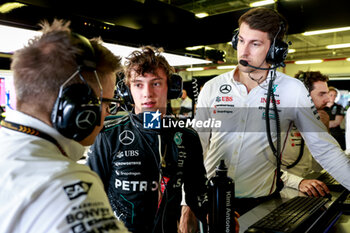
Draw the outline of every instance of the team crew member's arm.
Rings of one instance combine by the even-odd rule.
[[[288,171],[283,170],[283,172],[281,178],[285,186],[290,187],[296,189],[298,189],[300,184],[303,179],[303,178],[293,174],[286,172]]]
[[[98,174],[102,181],[104,185],[105,191],[107,188],[109,183],[111,168],[111,164],[112,160],[110,159],[111,155],[111,151],[109,150],[110,146],[109,145],[109,141],[105,138],[103,133],[100,133],[96,138],[96,139],[93,145],[89,148],[88,155],[87,165],[94,171]]]
[[[340,126],[341,122],[343,121],[344,117],[343,115],[336,115],[335,119],[331,121],[329,121],[329,126],[330,128],[334,128],[338,126]]]
[[[17,222],[17,227],[16,231],[21,232],[21,228],[26,229],[32,229],[29,233],[44,232],[63,232],[61,233],[71,232],[128,232],[122,223],[115,218],[106,195],[103,189],[101,181],[96,175],[89,172],[75,172],[74,175],[68,174],[51,182],[49,187],[42,187],[45,189],[31,204],[24,212],[22,218],[23,222]],[[31,223],[31,226],[26,226]]]
[[[186,203],[184,191],[183,190],[182,210],[180,222],[179,227],[180,232],[182,233],[186,233],[196,231],[198,228],[198,223],[193,212],[191,211],[190,207]],[[209,118],[209,110],[208,112],[209,106],[206,97],[209,95],[207,95],[202,94],[205,92],[206,86],[205,84],[201,92],[200,92],[196,106],[196,110],[195,119],[198,120],[205,120]],[[203,155],[203,159],[205,159],[207,150],[208,150],[210,143],[210,137],[211,133],[209,132],[199,132],[200,142],[202,147]],[[202,129],[195,129],[200,131]]]
[[[208,212],[207,184],[206,172],[203,161],[203,156],[201,144],[197,133],[193,130],[188,134],[192,134],[188,141],[186,142],[186,146],[189,150],[187,157],[187,162],[184,168],[184,183],[185,199],[187,204],[191,209],[195,213],[196,217],[202,221],[206,221],[206,217]]]
[[[327,129],[323,123],[317,117],[319,118],[317,111],[311,103],[311,100],[308,96],[307,91],[303,86],[298,90],[302,93],[297,93],[295,113],[294,120],[297,127],[300,131],[312,155],[319,164],[347,189],[350,189],[350,160],[341,149],[336,141],[327,131]]]
[[[283,171],[281,178],[284,183],[285,186],[293,188],[298,190],[301,192],[305,193],[310,196],[314,196],[316,197],[323,196],[330,192],[330,191],[326,185],[322,182],[318,180],[314,179],[305,179],[296,175]]]
[[[198,227],[198,223],[196,217],[204,223],[206,223],[206,219],[208,211],[207,182],[206,173],[203,162],[202,148],[200,142],[198,135],[193,129],[187,134],[191,134],[184,143],[186,143],[186,148],[188,148],[187,161],[184,168],[184,195],[187,205],[182,205],[182,211],[180,223],[179,228],[181,232],[185,233],[190,232],[194,232]]]

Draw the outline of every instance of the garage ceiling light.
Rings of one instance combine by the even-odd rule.
[[[267,5],[276,3],[275,2],[275,0],[263,0],[265,1],[260,1],[254,2],[250,4],[250,7],[257,7]]]
[[[345,48],[350,47],[350,43],[345,43],[343,44],[339,44],[329,45],[325,47],[328,49],[334,49]]]
[[[0,25],[0,52],[7,53],[11,53],[18,49],[22,48],[28,41],[30,39],[41,34],[40,32],[31,30],[23,29],[12,27]]]
[[[303,35],[306,36],[321,34],[331,33],[335,32],[346,31],[350,30],[350,27],[343,27],[339,28],[335,28],[329,29],[320,30],[312,31],[304,32]]]
[[[209,14],[205,12],[200,12],[202,13],[198,13],[194,15],[198,18],[203,18],[209,16]]]
[[[5,3],[1,5],[0,6],[0,13],[2,13],[3,14],[8,13],[15,9],[20,8],[27,5],[24,4],[15,2],[7,2],[9,3]]]
[[[191,50],[189,51],[193,50],[196,50],[201,49],[205,47],[204,45],[199,45],[201,46],[186,47],[186,50]]]
[[[211,63],[213,62],[207,60],[196,58],[184,56],[173,54],[163,52],[162,54],[167,60],[171,66],[187,66],[197,64],[206,64]],[[112,52],[116,55],[121,56],[123,59],[123,64],[125,60],[125,56],[126,57],[132,52],[136,50],[140,50],[139,48],[127,46],[108,43],[103,43],[103,45],[107,47]]]
[[[295,61],[295,64],[311,64],[320,63],[324,61],[320,59],[319,59],[315,60],[303,60]]]
[[[187,68],[186,71],[202,71],[205,69],[202,67],[196,67],[192,68]]]
[[[23,29],[1,25],[0,26],[0,53],[12,53],[17,50],[23,48],[27,44],[29,39],[31,39],[36,36],[40,36],[42,32],[31,30]],[[187,66],[197,64],[207,64],[212,62],[207,60],[174,54],[168,53],[161,53],[167,60],[171,66]],[[122,58],[126,57],[133,51],[137,50],[139,48],[107,43],[103,44],[116,55],[121,56]]]
[[[234,69],[237,67],[234,65],[229,65],[225,66],[217,66],[216,69]]]

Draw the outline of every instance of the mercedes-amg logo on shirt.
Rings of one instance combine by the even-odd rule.
[[[129,130],[124,130],[119,136],[119,140],[123,145],[127,145],[131,144],[134,140],[135,136],[133,132]]]
[[[86,129],[94,125],[96,121],[97,117],[95,112],[91,110],[86,110],[80,113],[79,114],[76,119],[76,125],[81,129]]]
[[[224,94],[226,94],[230,92],[232,88],[229,84],[223,84],[225,85],[221,85],[220,88],[220,92]]]

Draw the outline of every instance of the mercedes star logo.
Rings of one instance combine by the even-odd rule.
[[[76,119],[76,125],[81,129],[87,129],[92,126],[96,123],[97,117],[95,112],[91,110],[86,110],[80,113],[79,114]]]
[[[221,85],[220,88],[220,92],[224,94],[226,94],[230,92],[232,88],[229,84],[223,84],[225,85]]]
[[[124,130],[119,136],[119,141],[124,145],[129,145],[129,144],[133,143],[135,137],[133,132],[129,130]]]

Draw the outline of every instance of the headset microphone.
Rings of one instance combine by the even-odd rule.
[[[239,62],[241,65],[250,67],[255,69],[262,70],[272,70],[275,68],[263,68],[250,65],[247,61],[243,60],[239,60]]]

